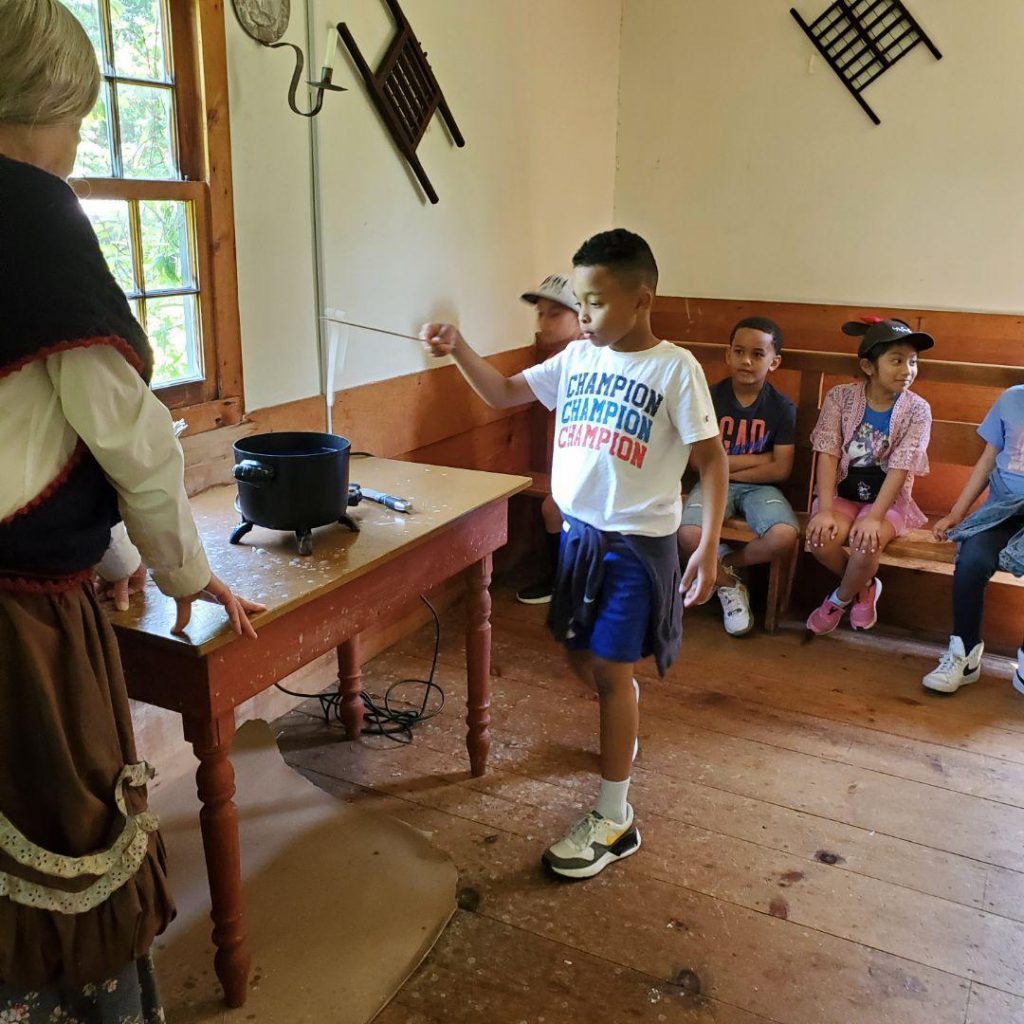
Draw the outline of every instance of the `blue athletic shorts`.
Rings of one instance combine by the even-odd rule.
[[[775,525],[784,524],[799,532],[798,522],[790,504],[778,488],[769,484],[753,484],[734,482],[729,484],[725,518],[731,518],[738,515],[743,517],[756,535],[762,536]],[[682,525],[701,527],[703,510],[700,485],[696,484],[688,496],[682,513]]]
[[[650,577],[640,560],[624,545],[618,545],[604,556],[604,574],[593,627],[589,632],[579,632],[563,641],[567,648],[574,650],[590,650],[594,655],[607,661],[631,663],[641,660],[648,632],[652,601]]]

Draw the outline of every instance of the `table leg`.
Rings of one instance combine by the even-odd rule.
[[[362,700],[361,672],[359,650],[359,640],[356,636],[337,647],[337,653],[339,672],[338,681],[341,704],[340,712],[347,739],[356,740],[361,736],[364,714],[364,706]]]
[[[199,764],[196,775],[198,795],[202,805],[200,820],[211,898],[212,938],[216,948],[214,966],[228,1006],[234,1008],[242,1006],[246,999],[250,962],[243,902],[237,808],[233,801],[235,790],[234,770],[229,758],[235,727],[233,711],[214,719],[184,718],[185,737],[192,745]]]
[[[473,777],[484,775],[491,743],[490,722],[491,614],[491,598],[488,590],[491,581],[492,559],[490,554],[470,567],[467,600],[466,659],[468,683],[467,706],[467,745]]]

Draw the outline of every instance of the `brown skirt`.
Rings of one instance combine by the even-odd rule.
[[[115,635],[101,608],[86,587],[57,595],[0,592],[0,891],[0,963],[0,983],[34,988],[55,984],[81,986],[109,978],[148,953],[153,940],[175,916],[167,885],[163,844],[146,810],[143,766],[138,766],[128,701]]]

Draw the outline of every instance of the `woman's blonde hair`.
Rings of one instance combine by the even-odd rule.
[[[88,114],[96,102],[101,82],[101,76],[93,46],[81,24],[59,0],[0,0],[0,122],[43,126],[79,121]]]

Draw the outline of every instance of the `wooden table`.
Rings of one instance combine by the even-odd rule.
[[[193,510],[214,572],[237,592],[266,604],[268,610],[255,619],[259,641],[241,640],[228,628],[221,608],[197,601],[187,639],[171,636],[175,605],[150,586],[129,612],[113,615],[131,698],[181,713],[185,735],[198,759],[197,780],[203,841],[210,885],[216,972],[230,1007],[245,1002],[250,962],[241,885],[239,840],[231,750],[237,706],[333,648],[337,650],[342,719],[349,739],[360,736],[363,714],[357,637],[368,625],[388,618],[427,590],[468,568],[466,645],[468,751],[472,775],[484,774],[489,748],[490,584],[492,553],[506,542],[508,498],[529,486],[529,478],[381,460],[352,459],[352,481],[414,500],[415,513],[405,516],[368,501],[351,510],[362,531],[355,535],[339,525],[316,530],[312,556],[297,555],[294,536],[256,528],[236,547],[227,538],[239,519],[234,509],[235,487],[217,487],[193,499]]]

